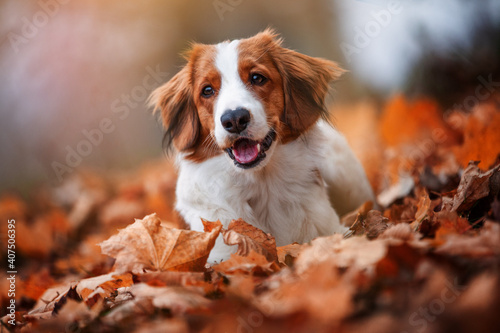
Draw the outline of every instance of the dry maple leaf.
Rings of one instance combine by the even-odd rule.
[[[142,273],[146,271],[164,271],[168,270],[181,271],[199,271],[203,270],[209,254],[222,227],[221,222],[216,222],[216,225],[210,233],[168,228],[163,226],[156,214],[151,214],[141,220],[137,220],[132,224],[121,230],[115,235],[100,244],[103,254],[116,258],[114,269],[118,272],[130,271],[134,273]]]
[[[237,255],[246,256],[252,251],[264,255],[268,261],[278,261],[275,238],[270,234],[266,234],[261,230],[247,223],[241,219],[231,221],[227,230],[223,230],[222,233],[224,241],[227,245],[238,245]]]

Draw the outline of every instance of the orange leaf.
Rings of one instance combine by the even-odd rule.
[[[391,99],[386,106],[381,119],[380,126],[380,131],[383,141],[390,146],[396,146],[403,143],[409,143],[430,135],[434,129],[441,129],[445,132],[443,137],[451,139],[453,137],[442,117],[438,105],[435,101],[428,99],[421,99],[409,102],[401,94]]]
[[[121,230],[115,235],[100,244],[103,254],[116,258],[115,269],[118,273],[129,271],[136,273],[141,273],[145,271],[164,271],[168,270],[181,271],[199,271],[203,270],[209,254],[222,227],[220,223],[209,233],[169,228],[162,225],[160,220],[155,214],[151,214]]]
[[[81,298],[90,306],[93,306],[98,300],[109,296],[119,288],[132,286],[133,284],[132,274],[128,273],[120,275],[115,275],[113,272],[108,274],[85,279],[80,281],[76,287],[76,291]]]
[[[475,109],[473,114],[467,119],[464,131],[464,140],[463,144],[455,149],[455,155],[459,163],[464,167],[471,161],[481,161],[483,167],[491,167],[500,153],[500,112],[494,106],[488,105],[482,105]]]
[[[215,271],[222,272],[228,274],[235,274],[239,273],[257,275],[268,275],[273,273],[279,270],[279,266],[274,262],[269,262],[262,254],[256,253],[252,248],[247,256],[241,256],[237,254],[232,254],[229,260],[224,261],[219,264],[212,267]]]
[[[284,246],[278,247],[277,250],[278,259],[280,263],[290,266],[294,263],[293,262],[298,256],[305,245],[303,244],[294,243]]]
[[[265,233],[261,230],[247,223],[241,219],[231,221],[227,231],[226,229],[222,231],[224,242],[229,245],[238,245],[237,255],[246,256],[252,251],[254,251],[265,256],[267,260],[277,262],[277,254],[275,238],[271,235]]]

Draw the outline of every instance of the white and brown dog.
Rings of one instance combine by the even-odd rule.
[[[281,40],[269,29],[251,38],[224,42],[214,45],[194,44],[187,55],[187,65],[169,81],[152,93],[151,101],[161,112],[166,131],[167,144],[176,148],[179,171],[176,193],[176,208],[182,217],[193,230],[203,231],[201,219],[220,220],[226,228],[231,220],[240,218],[274,236],[279,247],[294,242],[305,243],[316,237],[345,231],[339,222],[339,216],[354,209],[367,200],[373,200],[373,194],[363,169],[342,135],[327,123],[328,114],[324,102],[330,83],[343,73],[336,63],[323,59],[310,57],[282,47]],[[225,245],[219,237],[209,259],[212,262],[228,258],[235,249]]]

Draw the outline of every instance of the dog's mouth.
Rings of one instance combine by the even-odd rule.
[[[231,159],[234,161],[235,165],[241,168],[248,169],[257,166],[261,161],[265,159],[266,155],[266,151],[270,148],[273,142],[276,138],[276,133],[274,129],[271,129],[262,141],[257,141],[251,140],[247,138],[240,138],[235,141],[232,146],[226,149],[226,151]]]

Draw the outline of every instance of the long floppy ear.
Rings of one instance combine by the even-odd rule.
[[[164,139],[167,148],[175,147],[178,151],[192,153],[200,138],[201,125],[197,110],[192,96],[191,71],[189,63],[167,83],[153,91],[149,99],[149,104],[154,107],[154,112],[160,109],[163,122],[166,131]]]
[[[273,56],[276,60],[276,65],[282,77],[285,103],[284,110],[281,121],[285,124],[288,129],[291,136],[296,137],[303,133],[317,121],[321,117],[326,118],[328,110],[325,105],[325,98],[328,91],[330,82],[339,78],[344,71],[334,62],[324,59],[307,56],[291,50],[281,47],[281,40],[275,40],[276,45],[273,49]]]

